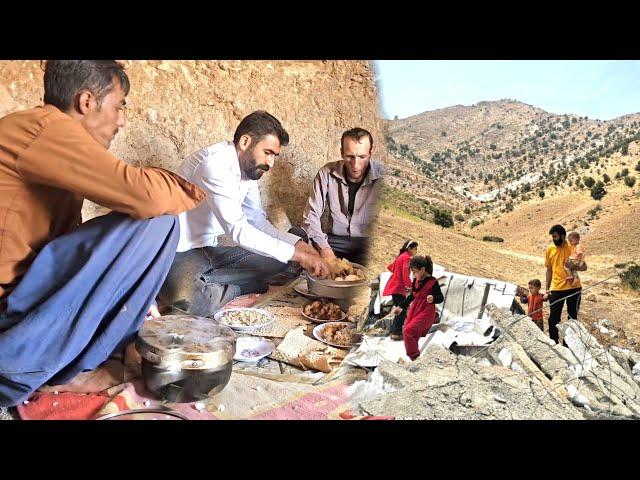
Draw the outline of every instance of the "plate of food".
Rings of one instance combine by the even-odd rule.
[[[236,352],[234,356],[234,360],[246,362],[256,362],[272,353],[276,346],[271,341],[257,337],[244,336],[237,339],[236,346]]]
[[[336,321],[342,321],[347,317],[347,313],[342,311],[339,305],[328,299],[320,299],[312,302],[304,306],[301,310],[304,317],[315,323],[322,323]]]
[[[328,322],[316,326],[313,331],[313,334],[316,339],[328,345],[339,348],[350,348],[359,344],[362,340],[362,334],[357,332],[354,325],[349,322]]]
[[[252,308],[237,307],[239,308],[231,308],[218,311],[214,316],[215,320],[239,332],[250,332],[266,326],[275,321],[275,316],[271,313],[265,310]]]

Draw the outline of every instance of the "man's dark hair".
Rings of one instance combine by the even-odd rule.
[[[99,106],[107,94],[112,90],[114,78],[118,80],[123,91],[128,95],[130,87],[129,80],[123,65],[113,60],[50,60],[46,62],[44,77],[44,103],[53,105],[63,111],[69,111],[73,106],[76,97],[82,90],[87,90],[94,94]]]
[[[352,138],[358,141],[363,137],[368,136],[370,143],[370,152],[373,146],[373,139],[371,133],[364,129],[360,128],[352,128],[352,129],[345,131],[342,136],[341,141],[341,148],[344,148],[344,142],[345,138]]]
[[[535,286],[533,287],[541,288],[541,281],[538,279],[533,279],[528,282],[529,287],[530,286]]]
[[[433,272],[433,264],[432,259],[428,256],[414,256],[410,262],[410,268],[418,270],[425,267],[426,272],[431,276]]]
[[[549,235],[551,235],[554,233],[556,233],[562,236],[566,237],[566,232],[565,228],[561,225],[557,224],[557,225],[552,226],[550,230],[549,231]]]
[[[273,135],[277,137],[281,146],[286,146],[289,142],[289,135],[278,119],[266,111],[260,110],[252,113],[243,118],[235,131],[233,141],[236,146],[239,142],[240,138],[244,135],[249,135],[254,146],[265,136],[269,135]]]

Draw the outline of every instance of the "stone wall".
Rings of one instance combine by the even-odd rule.
[[[344,130],[357,126],[369,129],[374,136],[374,147],[382,148],[381,123],[378,118],[377,97],[373,66],[365,61],[173,61],[124,61],[131,82],[127,127],[121,130],[111,147],[113,153],[131,164],[160,166],[173,170],[178,168],[185,156],[202,147],[223,140],[230,140],[239,121],[254,110],[265,109],[279,118],[290,134],[290,144],[276,162],[276,167],[261,179],[263,201],[273,222],[281,227],[299,223],[313,177],[324,163],[339,159],[340,137]],[[42,104],[43,94],[43,72],[38,61],[0,61],[0,115]],[[97,210],[85,201],[85,219],[95,215]]]

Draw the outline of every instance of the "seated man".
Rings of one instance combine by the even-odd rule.
[[[17,405],[46,383],[55,385],[66,384],[84,371],[96,369],[113,353],[119,353],[130,343],[142,324],[171,265],[179,237],[178,214],[194,207],[204,198],[204,191],[174,174],[160,168],[136,168],[114,157],[108,149],[119,129],[125,126],[125,98],[129,90],[129,80],[122,66],[114,61],[48,61],[44,73],[44,106],[11,114],[0,119],[0,406]],[[82,224],[81,208],[85,198],[114,211]]]
[[[313,191],[310,196],[303,217],[303,227],[312,243],[319,249],[322,257],[330,262],[338,256],[360,264],[366,263],[367,247],[367,237],[376,213],[376,206],[383,174],[382,167],[377,161],[371,159],[373,140],[369,132],[360,128],[354,128],[343,133],[341,141],[341,152],[342,160],[331,162],[323,166],[315,177]],[[328,234],[324,233],[321,224],[322,215],[328,209],[329,223]]]
[[[328,266],[315,250],[294,233],[279,231],[269,222],[262,207],[257,180],[273,167],[275,159],[289,140],[288,134],[277,119],[265,111],[256,111],[244,118],[235,131],[233,142],[223,141],[197,151],[186,158],[181,169],[182,175],[206,191],[206,201],[197,208],[180,215],[180,240],[174,262],[159,295],[161,302],[188,313],[201,316],[210,316],[234,298],[247,293],[262,293],[268,290],[267,279],[287,269],[287,262],[294,261],[318,276],[327,276]],[[218,246],[218,237],[227,233],[238,246]]]

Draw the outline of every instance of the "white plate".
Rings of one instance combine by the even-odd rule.
[[[336,324],[342,324],[347,325],[353,327],[354,325],[349,322],[328,322],[317,325],[313,330],[313,334],[316,339],[325,344],[338,348],[351,348],[358,344],[346,345],[342,345],[330,343],[325,341],[322,334],[327,325]]]
[[[236,352],[234,356],[234,360],[246,362],[256,362],[272,353],[276,346],[271,341],[255,337],[250,337],[246,336],[244,337],[239,337],[236,342]],[[254,351],[249,353],[248,350]]]
[[[240,307],[236,308],[223,309],[217,312],[214,316],[214,320],[218,321],[222,324],[228,326],[234,330],[240,332],[251,332],[271,324],[275,321],[275,316],[271,313],[265,310],[261,309],[251,308]],[[253,311],[258,312],[267,316],[270,320],[262,324],[249,326],[241,326],[229,325],[222,321],[222,316],[227,313],[232,311]]]
[[[304,311],[305,306],[301,308],[301,312],[304,317],[311,321],[311,322],[320,324],[324,323],[342,321],[347,317],[347,313],[341,310],[342,315],[340,319],[334,320],[328,320],[316,319],[305,314]]]

